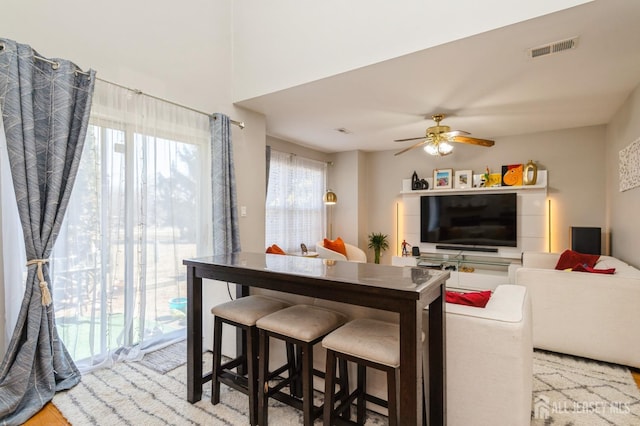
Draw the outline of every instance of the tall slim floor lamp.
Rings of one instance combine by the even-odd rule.
[[[324,195],[323,200],[324,204],[328,206],[329,214],[329,221],[328,227],[329,232],[328,235],[329,239],[332,239],[332,206],[337,203],[337,195],[329,188]]]

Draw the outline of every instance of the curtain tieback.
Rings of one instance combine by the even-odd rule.
[[[48,306],[51,304],[52,300],[50,292],[48,288],[48,283],[44,279],[42,268],[43,264],[48,262],[48,259],[32,259],[27,262],[26,266],[28,267],[33,265],[37,265],[37,277],[39,281],[39,285],[41,290],[42,300],[41,299],[42,306]]]

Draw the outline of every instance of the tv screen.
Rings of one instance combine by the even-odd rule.
[[[440,195],[427,195],[421,197],[421,242],[468,246],[496,246],[517,247],[517,193],[499,193],[497,194]]]

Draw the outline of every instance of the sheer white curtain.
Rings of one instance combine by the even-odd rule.
[[[316,242],[322,239],[325,234],[325,207],[322,200],[326,184],[326,163],[321,162],[286,153],[271,150],[268,184],[266,202],[266,229],[265,242],[267,247],[275,243],[287,252],[300,251],[300,244],[305,243],[311,251]]]
[[[83,371],[119,359],[134,359],[151,349],[185,337],[186,273],[181,259],[205,254],[211,247],[210,127],[208,116],[105,82],[96,81],[89,129],[81,163],[63,228],[54,249],[52,268],[55,313],[58,332],[79,368]]]

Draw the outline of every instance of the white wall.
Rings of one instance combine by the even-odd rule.
[[[637,247],[640,240],[640,227],[638,219],[638,212],[640,212],[640,187],[621,192],[619,190],[619,151],[640,138],[640,85],[630,96],[613,118],[607,127],[606,138],[606,153],[607,175],[606,180],[608,197],[607,202],[607,217],[611,230],[611,254],[635,266],[640,268],[640,252]]]
[[[393,1],[377,0],[330,0],[319,2],[303,2],[296,0],[275,0],[271,1],[236,1],[233,8],[234,48],[234,101],[243,100],[333,75],[525,20],[588,2],[583,0],[545,0],[514,2],[510,0],[470,0],[428,1],[406,0]]]

